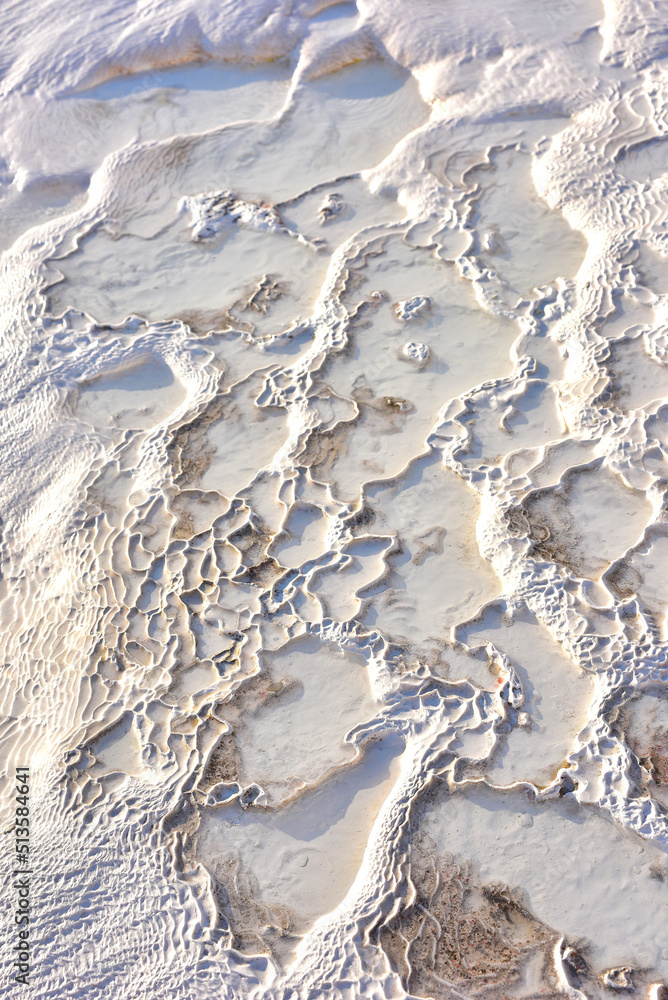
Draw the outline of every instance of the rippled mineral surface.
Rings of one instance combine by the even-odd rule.
[[[0,996],[121,1000],[306,1000],[604,998],[668,996],[668,505],[668,8],[662,0],[174,0],[161,3],[120,0],[25,0],[0,10],[0,381],[2,862]],[[15,767],[30,768],[30,973],[27,985],[15,981]]]

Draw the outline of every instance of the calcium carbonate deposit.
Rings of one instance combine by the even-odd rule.
[[[114,1000],[411,1000],[667,998],[668,984],[668,700],[668,5],[662,0],[60,0],[23,0],[0,10],[0,486],[2,549],[2,791],[1,996]]]

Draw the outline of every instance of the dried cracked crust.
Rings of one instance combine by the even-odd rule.
[[[476,878],[472,866],[462,858],[447,854],[439,855],[435,843],[420,833],[411,844],[409,853],[410,881],[416,897],[396,917],[381,929],[379,939],[394,969],[400,976],[407,992],[414,996],[435,999],[466,996],[527,995],[522,986],[523,972],[528,960],[535,955],[542,966],[543,983],[550,983],[551,955],[558,935],[531,914],[516,891],[499,884],[483,884]]]

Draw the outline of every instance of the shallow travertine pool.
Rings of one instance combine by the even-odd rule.
[[[33,1],[0,11],[1,527],[3,919],[0,990],[40,998],[295,1000],[453,999],[668,997],[668,517],[668,184],[668,16],[658,0],[476,0],[276,0],[135,5],[119,0],[52,7]]]

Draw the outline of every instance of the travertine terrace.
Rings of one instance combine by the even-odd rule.
[[[3,874],[2,925],[12,936],[14,767],[31,768],[30,985],[15,984],[11,944],[0,951],[0,995],[117,1000],[346,1000],[564,997],[597,1000],[627,994],[665,1000],[668,977],[668,652],[666,560],[668,553],[668,16],[660,0],[356,0],[234,0],[149,4],[28,0],[0,11],[1,422]]]

